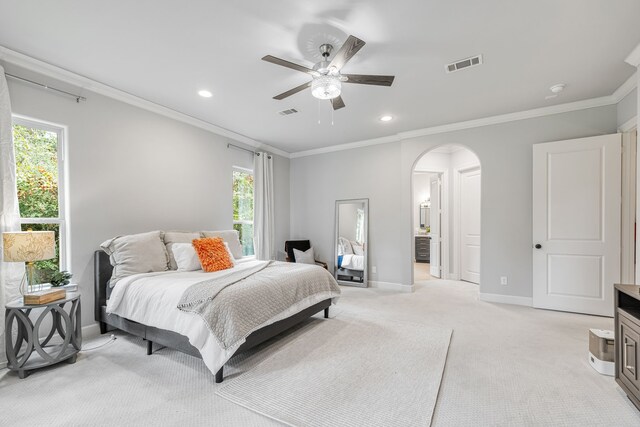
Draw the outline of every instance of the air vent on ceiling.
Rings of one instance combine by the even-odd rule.
[[[460,60],[445,66],[447,73],[451,73],[462,69],[471,67],[479,65],[483,63],[482,59],[482,55],[478,55],[476,56]]]
[[[293,108],[291,109],[284,110],[279,112],[280,115],[284,116],[294,114],[298,112],[299,111]]]

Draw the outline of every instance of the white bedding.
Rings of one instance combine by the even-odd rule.
[[[173,331],[188,337],[190,343],[200,351],[205,364],[212,373],[217,372],[232,355],[243,342],[225,350],[221,347],[200,316],[179,310],[177,306],[184,291],[193,284],[212,278],[221,277],[235,271],[256,266],[260,261],[251,260],[239,261],[234,268],[212,273],[206,273],[201,270],[188,272],[170,271],[138,274],[123,278],[116,283],[107,302],[107,312],[150,326]],[[328,293],[314,295],[308,299],[302,301],[256,328],[260,328],[290,316],[321,301],[334,296]]]
[[[342,259],[341,268],[345,268],[347,269],[360,271],[364,271],[364,256],[362,255],[349,254],[345,254]]]

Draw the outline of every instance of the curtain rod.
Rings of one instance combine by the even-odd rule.
[[[259,152],[257,152],[246,148],[229,143],[227,144],[227,148],[233,147],[233,148],[249,152],[255,155],[259,156],[262,154]],[[273,157],[268,153],[267,152],[268,158],[269,158]]]
[[[51,90],[65,95],[75,98],[77,103],[81,101],[86,101],[86,98],[80,95],[75,94],[59,89],[37,82],[21,77],[7,73],[5,71],[5,76],[11,78],[39,86],[45,89]]]

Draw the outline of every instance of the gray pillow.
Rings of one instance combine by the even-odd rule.
[[[110,281],[112,285],[118,280],[127,276],[139,273],[166,271],[168,268],[168,256],[166,248],[162,238],[164,232],[158,231],[130,235],[118,236],[103,242],[100,246],[110,257],[110,262],[113,267],[113,272]]]
[[[223,230],[221,231],[205,231],[201,232],[202,237],[220,237],[227,243],[232,254],[235,259],[239,259],[243,257],[243,253],[242,246],[239,239],[239,235],[237,230]]]
[[[177,269],[177,264],[173,253],[172,248],[175,243],[191,243],[195,239],[199,239],[201,236],[199,232],[190,232],[172,231],[168,231],[164,233],[164,241],[168,253],[169,261],[169,267],[172,271]]]

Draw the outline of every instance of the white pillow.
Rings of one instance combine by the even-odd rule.
[[[172,249],[173,244],[178,243],[191,243],[195,239],[197,239],[201,237],[199,232],[188,232],[172,231],[168,231],[164,233],[163,239],[168,251],[169,257],[169,268],[172,270],[176,270],[177,268]]]
[[[199,258],[192,243],[172,243],[171,248],[177,267],[177,271],[194,271],[202,269]]]
[[[312,246],[311,248],[306,251],[301,251],[297,249],[293,249],[295,261],[297,263],[315,264],[314,250]]]
[[[353,254],[353,250],[351,244],[348,239],[347,239],[343,237],[339,237],[339,245],[343,255]]]
[[[351,245],[355,256],[356,255],[364,255],[364,250],[363,245],[356,243],[358,242],[352,241],[351,240]]]
[[[177,265],[177,271],[192,271],[201,270],[202,268],[199,258],[192,243],[174,243],[170,246]],[[229,257],[233,266],[236,264],[235,259],[231,252],[228,244],[224,242]]]
[[[234,256],[230,248],[230,245],[226,242],[224,242],[225,247],[229,256],[231,262],[234,267],[236,265],[236,261]]]
[[[243,258],[243,250],[242,245],[239,239],[239,235],[238,231],[233,229],[234,230],[212,231],[202,231],[201,233],[202,237],[221,237],[225,243],[228,243],[231,252],[234,258]]]

